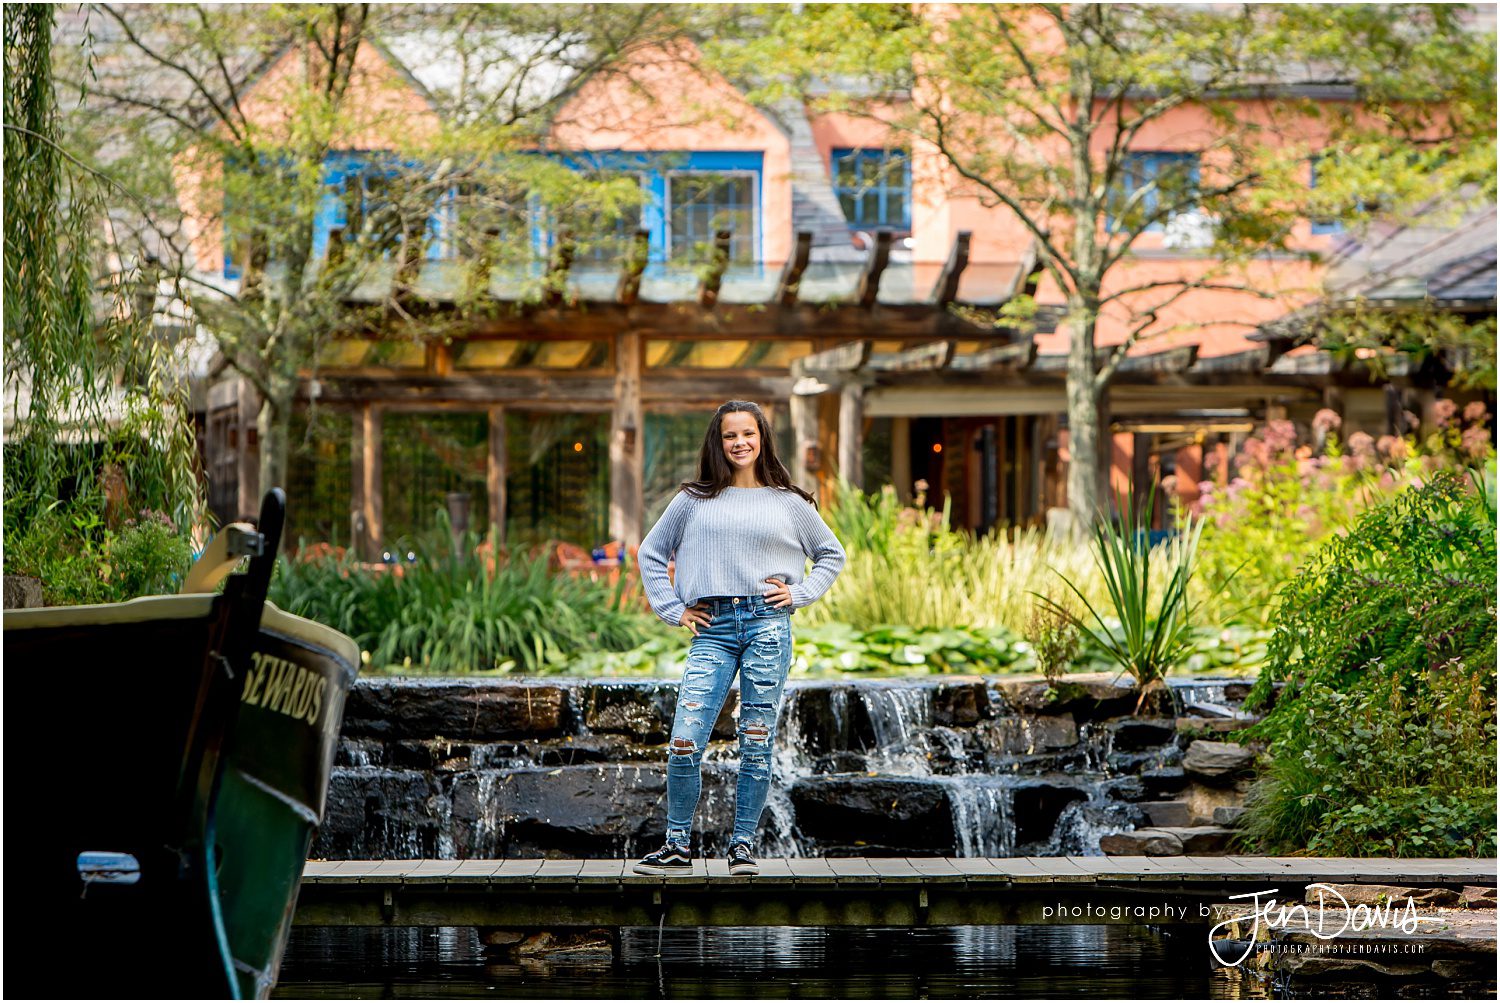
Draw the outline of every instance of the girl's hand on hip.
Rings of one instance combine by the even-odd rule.
[[[768,591],[763,593],[763,596],[769,604],[778,608],[790,608],[794,603],[787,584],[779,579],[773,578],[768,578],[764,580],[771,584],[772,588]]]
[[[711,616],[706,609],[700,609],[696,603],[694,605],[686,608],[680,618],[680,625],[688,627],[696,638],[700,627],[707,627],[711,621]]]

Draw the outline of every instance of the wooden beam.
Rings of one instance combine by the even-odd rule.
[[[638,332],[626,332],[619,335],[616,344],[616,369],[609,446],[610,479],[609,528],[611,539],[623,541],[625,547],[638,546],[643,535],[644,509],[643,491],[644,473],[644,411],[642,399],[643,339]]]
[[[488,490],[490,523],[493,528],[496,546],[504,546],[506,539],[506,514],[507,506],[506,483],[508,462],[505,408],[498,406],[488,408],[487,492]]]
[[[1198,345],[1187,345],[1145,355],[1135,356],[1127,356],[1121,363],[1117,371],[1121,373],[1182,374],[1192,367],[1197,357]]]
[[[961,276],[968,263],[972,231],[961,231],[956,234],[953,246],[934,287],[930,301],[941,308],[956,300]]]
[[[824,373],[853,372],[864,366],[870,357],[871,346],[869,341],[855,341],[807,355],[800,360],[803,370],[809,373]]]
[[[840,476],[853,486],[863,487],[862,453],[863,419],[863,397],[864,387],[857,381],[850,381],[841,388],[838,421],[838,466]]]
[[[869,370],[887,372],[901,372],[945,369],[953,358],[956,342],[944,340],[893,353],[884,353],[871,356],[866,366]]]
[[[717,230],[715,234],[713,254],[709,268],[702,278],[697,295],[699,307],[708,308],[715,306],[723,275],[728,267],[732,235],[730,230]]]
[[[363,530],[359,545],[366,560],[379,559],[383,535],[383,452],[382,448],[383,415],[380,409],[372,403],[365,403],[356,419],[361,427],[360,443],[363,456],[361,467],[363,478],[361,492],[362,510],[359,515]]]
[[[882,231],[875,234],[875,243],[866,261],[859,280],[855,301],[860,306],[867,309],[873,306],[877,300],[881,275],[889,263],[890,252],[894,235],[888,231]]]
[[[792,456],[788,458],[788,466],[793,482],[815,496],[817,492],[819,460],[818,449],[818,403],[817,398],[792,394],[789,398],[789,413],[792,429]]]
[[[641,278],[649,259],[649,231],[639,229],[635,234],[617,286],[615,299],[622,305],[631,306],[637,302]]]
[[[983,349],[970,355],[956,356],[950,360],[948,367],[955,371],[1016,370],[1024,369],[1032,365],[1036,358],[1037,350],[1034,338],[1027,336],[1009,344]]]
[[[1045,268],[1039,263],[1037,245],[1033,240],[1028,245],[1021,262],[1020,272],[1017,277],[1017,285],[1012,297],[1018,294],[1034,298],[1041,277]]]
[[[615,404],[616,384],[614,376],[576,376],[565,374],[538,376],[456,376],[442,380],[429,375],[392,377],[343,377],[321,374],[321,403],[359,405],[374,402],[407,408],[457,408],[508,404],[533,406],[540,409],[610,411]],[[642,398],[647,402],[685,400],[721,402],[726,399],[785,400],[791,395],[791,377],[708,371],[662,374],[653,372],[642,384]],[[306,399],[305,381],[300,395]]]
[[[797,232],[792,258],[786,262],[780,279],[774,301],[784,306],[792,306],[796,301],[801,278],[809,262],[812,238],[811,232]]]

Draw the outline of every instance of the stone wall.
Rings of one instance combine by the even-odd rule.
[[[796,681],[789,683],[776,738],[776,782],[762,823],[764,855],[1041,855],[1100,852],[1100,837],[1117,840],[1110,852],[1218,852],[1226,845],[1233,811],[1242,799],[1251,756],[1239,748],[1205,740],[1246,722],[1236,716],[1245,683],[1198,681],[1175,685],[1173,716],[1134,718],[1137,693],[1105,676],[1071,676],[1055,688],[1034,677],[936,677],[910,680]],[[365,679],[350,693],[325,819],[312,855],[324,858],[455,858],[547,855],[629,857],[658,846],[665,826],[665,743],[675,704],[675,681]],[[731,692],[705,756],[700,849],[722,853],[733,817],[737,695]]]

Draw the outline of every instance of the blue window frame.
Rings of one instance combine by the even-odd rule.
[[[638,221],[633,216],[617,225],[627,231],[639,229],[648,232],[650,265],[702,260],[705,250],[712,247],[715,229],[731,230],[731,261],[744,263],[764,260],[761,209],[763,193],[763,153],[752,151],[647,152],[618,150],[571,154],[565,160],[579,170],[635,172],[645,190]]]
[[[326,255],[330,234],[335,229],[348,230],[360,227],[375,214],[385,218],[375,238],[393,250],[404,240],[399,214],[394,211],[391,183],[401,172],[419,169],[420,165],[399,160],[378,151],[340,151],[328,155],[324,162],[324,191],[314,218],[313,254],[319,257]],[[432,261],[445,255],[451,231],[452,192],[437,200],[426,223],[427,258]],[[224,276],[232,279],[241,277],[244,249],[237,246],[240,242],[225,224]],[[225,171],[234,170],[233,165],[226,163]]]
[[[1149,185],[1160,185],[1170,181],[1175,185],[1180,178],[1185,178],[1190,186],[1196,187],[1199,179],[1199,158],[1196,153],[1169,151],[1127,152],[1122,161],[1121,182],[1119,186],[1116,205],[1121,204],[1135,192]],[[1156,187],[1144,194],[1139,204],[1140,211],[1147,217],[1158,210],[1160,192]],[[1160,232],[1164,227],[1165,220],[1156,220],[1146,227],[1145,232]],[[1118,220],[1111,214],[1109,229],[1116,230]]]
[[[905,151],[835,148],[831,155],[834,187],[847,221],[852,228],[910,230],[911,160]]]
[[[1325,235],[1342,233],[1344,229],[1343,222],[1337,219],[1319,218],[1310,218],[1310,232],[1314,235]],[[1310,158],[1309,175],[1309,188],[1315,190],[1318,186],[1318,167],[1323,155],[1319,154]]]

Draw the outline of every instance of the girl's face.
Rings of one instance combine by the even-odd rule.
[[[753,467],[760,453],[761,445],[758,424],[754,416],[745,412],[730,412],[721,417],[721,442],[725,456],[734,471]]]

